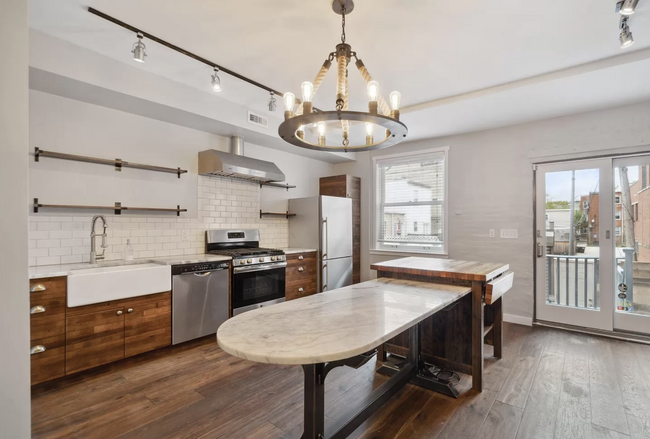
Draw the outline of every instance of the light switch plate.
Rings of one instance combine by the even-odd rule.
[[[494,238],[495,236],[495,229],[489,229],[489,236],[490,238]]]
[[[516,229],[500,229],[500,238],[503,239],[517,239],[518,237],[518,230]]]

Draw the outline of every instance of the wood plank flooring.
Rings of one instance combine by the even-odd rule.
[[[505,323],[503,359],[487,358],[485,364],[485,389],[481,394],[471,390],[471,378],[461,375],[461,398],[453,399],[409,384],[351,435],[357,439],[461,439],[482,438],[515,439],[596,439],[609,438],[650,439],[650,346],[619,341],[545,328],[533,328]],[[223,352],[211,337],[125,360],[114,364],[34,387],[32,391],[32,433],[34,438],[103,438],[299,439],[302,433],[303,380],[301,367],[268,365],[245,361]],[[326,430],[334,427],[334,421],[365,399],[386,377],[373,373],[377,362],[371,361],[360,369],[338,368],[329,373],[326,384]],[[486,346],[486,356],[491,355],[492,347]]]

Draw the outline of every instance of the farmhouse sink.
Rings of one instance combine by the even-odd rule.
[[[97,267],[75,270],[67,277],[67,307],[74,307],[122,299],[163,292],[171,290],[171,266],[152,263],[141,264]]]

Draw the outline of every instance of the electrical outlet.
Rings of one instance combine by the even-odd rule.
[[[518,237],[518,230],[516,229],[500,229],[500,238],[503,239],[517,239]]]
[[[491,238],[495,238],[495,229],[489,229],[489,237]]]

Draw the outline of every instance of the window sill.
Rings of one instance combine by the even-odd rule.
[[[371,249],[369,252],[370,255],[392,255],[405,257],[412,256],[416,256],[421,257],[425,256],[428,257],[444,259],[448,259],[449,257],[447,253],[433,253],[427,252],[407,251],[389,250]]]

